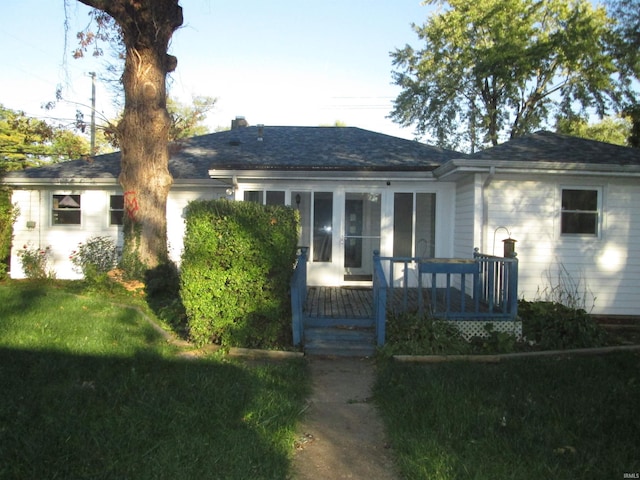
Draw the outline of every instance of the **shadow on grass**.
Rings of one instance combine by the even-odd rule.
[[[287,477],[289,468],[287,430],[292,429],[304,397],[304,390],[290,391],[292,371],[284,372],[285,368],[301,369],[292,373],[302,375],[302,364],[290,364],[282,370],[257,370],[237,365],[206,361],[167,360],[156,355],[141,353],[129,358],[72,355],[50,351],[30,351],[2,348],[0,355],[0,478],[82,478],[183,479],[206,478],[245,479],[281,479]]]

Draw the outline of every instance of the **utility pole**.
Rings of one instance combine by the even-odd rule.
[[[94,156],[96,152],[95,144],[96,142],[96,126],[95,119],[96,97],[96,72],[88,72],[92,79],[91,109],[91,114],[90,147],[90,155]]]

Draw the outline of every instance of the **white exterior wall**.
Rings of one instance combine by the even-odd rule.
[[[482,177],[479,175],[470,175],[458,183],[456,189],[454,223],[454,234],[452,240],[453,249],[452,256],[455,258],[471,258],[475,247],[482,249],[482,245],[479,245],[480,239],[482,212]]]
[[[118,226],[109,226],[109,196],[122,193],[115,188],[106,190],[102,189],[69,189],[54,187],[40,190],[14,190],[11,201],[19,207],[19,215],[14,225],[14,236],[11,254],[11,264],[10,273],[12,278],[25,278],[17,252],[26,245],[30,248],[49,248],[49,267],[59,279],[81,279],[81,275],[73,270],[69,257],[81,242],[96,236],[109,236],[121,244]],[[81,225],[52,225],[52,198],[53,194],[81,194]],[[29,227],[27,222],[35,222],[35,226]]]
[[[19,207],[19,215],[14,225],[14,236],[11,254],[10,276],[17,279],[24,278],[18,252],[26,245],[33,248],[49,249],[49,265],[58,279],[79,279],[83,276],[74,270],[69,258],[78,245],[95,236],[107,236],[113,238],[117,245],[122,245],[122,227],[109,225],[109,199],[111,195],[121,195],[122,191],[115,186],[111,188],[67,189],[57,187],[28,190],[14,190],[11,201]],[[226,196],[223,190],[204,186],[187,190],[178,188],[171,191],[167,201],[167,227],[170,259],[179,263],[183,247],[184,225],[184,210],[189,201],[220,198]],[[81,225],[52,225],[52,198],[53,194],[81,194]],[[26,222],[35,222],[35,226],[31,229]]]
[[[566,271],[565,279],[569,279],[575,286],[564,289],[574,291],[581,304],[591,313],[614,315],[637,315],[640,308],[640,298],[637,293],[637,286],[640,282],[640,260],[637,254],[640,249],[640,192],[636,181],[590,177],[548,176],[529,177],[527,181],[496,175],[486,192],[488,211],[485,239],[486,245],[498,255],[502,255],[503,249],[502,239],[507,238],[506,230],[497,228],[503,226],[510,230],[512,238],[517,239],[516,250],[519,261],[519,296],[528,300],[543,299],[549,290],[562,283],[561,272]],[[568,236],[560,234],[561,191],[562,187],[588,187],[601,191],[600,232],[598,236]]]

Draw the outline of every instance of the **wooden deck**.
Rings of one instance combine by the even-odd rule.
[[[354,319],[373,318],[373,313],[372,307],[373,299],[372,288],[334,287],[308,287],[305,308],[306,316],[310,318],[349,318]]]
[[[305,309],[306,316],[310,318],[349,318],[354,319],[373,318],[373,293],[371,288],[357,287],[308,287]],[[418,311],[418,289],[410,288],[405,291],[401,288],[394,288],[393,293],[393,299],[387,302],[387,313],[399,313],[405,311]],[[441,313],[446,311],[446,289],[440,287],[436,292],[435,302],[432,302],[430,289],[423,289],[423,308],[426,313]],[[462,306],[462,296],[460,290],[452,288],[449,311],[470,313],[474,311],[474,300],[468,295],[464,296],[464,310]],[[489,308],[481,304],[480,311],[487,312]]]

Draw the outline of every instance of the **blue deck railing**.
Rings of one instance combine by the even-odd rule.
[[[472,259],[445,259],[409,257],[380,257],[378,252],[374,253],[373,266],[373,314],[376,331],[376,343],[381,346],[385,343],[387,312],[400,313],[414,310],[421,314],[428,313],[431,317],[448,320],[512,321],[517,319],[518,259],[482,254],[476,249]],[[307,248],[301,248],[294,270],[291,282],[292,328],[294,346],[300,345],[303,338],[305,301],[307,297]]]
[[[399,313],[414,310],[421,315],[427,311],[434,318],[450,320],[503,321],[515,320],[517,316],[517,295],[518,261],[515,257],[511,258],[499,257],[483,254],[476,249],[472,259],[448,259],[405,257],[380,257],[378,253],[374,254],[373,296],[374,302],[374,316],[378,345],[383,345],[385,340],[386,315],[388,311]]]

